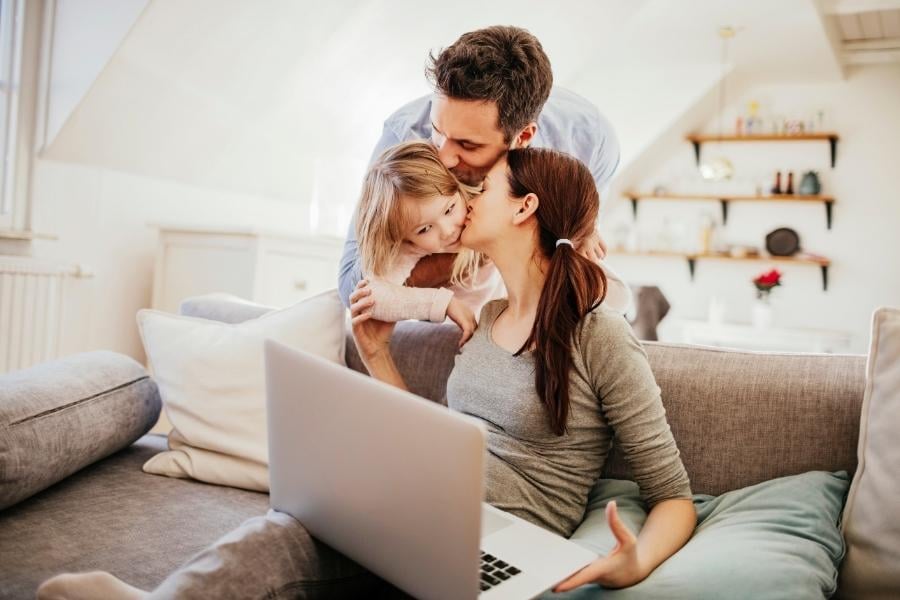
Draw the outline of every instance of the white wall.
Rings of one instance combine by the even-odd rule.
[[[150,305],[157,232],[149,223],[199,224],[228,227],[258,227],[269,230],[302,232],[307,221],[306,205],[200,188],[103,169],[39,160],[36,165],[34,199],[35,203],[34,226],[39,231],[51,232],[60,237],[55,241],[36,241],[34,256],[83,265],[95,273],[91,279],[71,279],[62,354],[91,349],[111,349],[144,359],[135,321],[136,310]]]
[[[38,140],[39,147],[52,140],[58,133],[66,120],[93,84],[100,73],[132,27],[136,23],[149,0],[52,0],[46,3],[47,9],[52,15],[52,43],[49,47],[51,68],[48,74],[48,97],[45,135],[43,140]]]
[[[803,117],[824,108],[827,128],[840,133],[836,168],[830,169],[827,143],[821,142],[777,144],[704,145],[705,156],[726,155],[736,167],[735,180],[725,183],[704,183],[698,178],[691,145],[682,138],[690,131],[715,132],[715,119],[681,121],[676,144],[670,139],[661,140],[663,151],[654,153],[654,160],[638,161],[641,169],[628,171],[616,183],[616,191],[632,188],[648,191],[661,184],[673,192],[754,193],[756,185],[770,186],[776,169],[795,171],[795,188],[804,169],[818,170],[824,192],[836,196],[833,230],[825,230],[825,211],[820,203],[762,204],[730,204],[728,225],[717,233],[722,241],[763,246],[765,234],[778,226],[789,226],[799,232],[804,249],[831,257],[828,292],[822,292],[819,268],[811,266],[777,265],[785,274],[782,287],[775,289],[776,325],[847,331],[854,335],[853,351],[866,352],[870,313],[879,305],[900,305],[900,175],[896,158],[900,153],[900,70],[895,65],[852,70],[845,81],[816,84],[786,84],[746,83],[741,98],[726,109],[725,128],[732,129],[736,115],[755,99],[767,114]],[[694,283],[689,280],[687,267],[683,260],[613,256],[612,263],[624,276],[637,282],[658,284],[672,303],[672,318],[705,319],[711,296],[722,298],[727,303],[728,321],[749,321],[754,288],[749,280],[769,265],[765,263],[699,261]],[[719,203],[644,201],[639,206],[638,230],[646,242],[653,243],[667,219],[677,241],[695,243],[699,218],[706,212],[720,222]],[[620,198],[604,212],[602,227],[612,242],[631,224],[631,204]]]

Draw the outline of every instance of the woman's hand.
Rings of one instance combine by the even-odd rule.
[[[350,303],[352,330],[354,340],[361,357],[367,368],[372,360],[389,353],[389,342],[396,324],[380,321],[372,318],[372,309],[375,302],[368,281],[364,279],[358,283],[355,290],[349,297]]]
[[[638,556],[637,547],[637,538],[619,518],[615,502],[611,501],[607,504],[605,513],[609,526],[617,541],[615,548],[607,555],[597,559],[555,587],[554,592],[564,592],[588,583],[596,583],[608,588],[617,588],[628,587],[644,579],[650,573],[641,563]]]
[[[447,316],[461,328],[462,334],[459,344],[460,348],[471,338],[477,325],[473,311],[464,303],[455,297],[450,300],[447,310]]]

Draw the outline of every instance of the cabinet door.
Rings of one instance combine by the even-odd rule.
[[[256,301],[263,304],[281,307],[290,305],[308,297],[337,286],[337,273],[338,261],[334,258],[282,251],[270,251],[265,253],[262,259],[261,277],[258,283],[258,293]]]
[[[158,260],[154,294],[154,308],[177,313],[181,301],[188,297],[218,292],[228,293],[244,298],[250,298],[252,291],[253,256],[245,244],[219,245],[203,238],[166,240],[161,245],[161,255]]]

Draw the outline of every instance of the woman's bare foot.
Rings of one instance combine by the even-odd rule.
[[[58,575],[42,583],[36,594],[37,600],[94,600],[100,598],[112,600],[138,600],[147,596],[147,592],[134,587],[106,572],[96,571],[84,573],[69,573]]]

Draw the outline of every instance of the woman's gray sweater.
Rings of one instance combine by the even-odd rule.
[[[570,403],[567,433],[559,437],[551,430],[547,413],[536,392],[533,352],[516,356],[492,342],[491,332],[494,321],[507,305],[505,298],[488,303],[482,310],[477,331],[458,355],[446,389],[450,409],[482,419],[488,427],[486,466],[486,502],[568,538],[583,519],[589,491],[598,479],[615,436],[648,505],[670,498],[691,498],[690,484],[666,419],[658,388],[644,351],[624,317],[601,306],[585,316],[576,331],[569,391]]]

